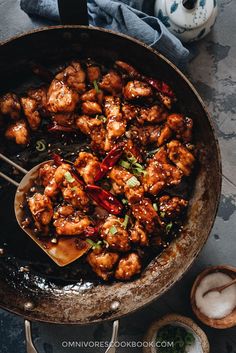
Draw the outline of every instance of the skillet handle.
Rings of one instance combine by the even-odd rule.
[[[58,0],[58,5],[61,22],[61,24],[66,25],[88,25],[88,15],[87,4],[87,0]]]
[[[35,347],[34,346],[32,339],[31,329],[31,325],[30,321],[26,320],[25,321],[25,328],[26,344],[26,352],[29,353],[38,353]]]

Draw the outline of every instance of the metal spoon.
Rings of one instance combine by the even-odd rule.
[[[80,239],[80,247],[78,247],[76,241],[77,237],[60,237],[56,244],[52,243],[49,238],[38,238],[33,229],[29,227],[23,227],[22,225],[25,218],[25,212],[22,206],[25,202],[25,198],[38,176],[39,169],[46,163],[53,163],[53,160],[46,161],[39,164],[34,167],[29,171],[26,170],[15,163],[2,154],[0,154],[0,159],[1,159],[15,168],[19,171],[25,174],[20,183],[17,182],[8,176],[1,172],[0,171],[0,176],[17,187],[14,203],[14,207],[16,219],[19,225],[24,232],[29,235],[34,242],[59,266],[65,266],[76,260],[88,251],[91,246],[87,242]]]

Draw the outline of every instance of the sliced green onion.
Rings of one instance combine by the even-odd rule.
[[[167,224],[166,227],[166,231],[168,232],[172,229],[173,225],[173,223],[171,222]]]
[[[41,139],[42,140],[38,140],[36,143],[36,150],[40,152],[42,152],[46,150],[46,144],[45,140]]]
[[[122,203],[125,205],[129,204],[128,203],[128,200],[126,199],[122,199]]]
[[[103,115],[101,115],[97,118],[100,120],[104,122],[108,121],[107,120],[107,118]]]
[[[117,228],[113,225],[114,226],[111,226],[110,230],[109,228],[109,233],[113,235],[114,235],[118,232]]]
[[[109,248],[109,243],[105,240],[103,240],[103,244],[104,243],[106,248]]]
[[[159,151],[160,148],[158,148],[147,152],[147,156],[150,156],[154,154]]]
[[[132,154],[131,156],[127,156],[127,160],[132,164],[136,163],[137,161],[137,160]]]
[[[158,211],[158,208],[157,203],[153,203],[153,207],[155,211]]]
[[[165,212],[160,212],[160,214],[161,218],[165,218]]]
[[[98,94],[100,91],[99,86],[98,88],[98,84],[96,80],[94,80],[93,83],[95,89]]]
[[[121,160],[119,163],[120,165],[126,169],[129,169],[131,167],[130,163],[124,160]]]
[[[125,218],[123,223],[122,224],[123,228],[126,229],[128,225],[129,220],[129,216],[127,215],[125,215]]]
[[[75,186],[71,188],[71,190],[76,192],[78,189],[78,188],[79,187]]]
[[[86,239],[86,242],[90,245],[91,245],[93,250],[98,249],[102,248],[101,247],[102,241],[98,241],[97,243],[90,239]]]
[[[126,183],[129,187],[133,188],[137,186],[140,186],[140,183],[138,179],[134,176],[132,176]]]
[[[76,180],[74,179],[69,171],[67,171],[64,175],[66,180],[68,181],[66,182],[72,183]]]

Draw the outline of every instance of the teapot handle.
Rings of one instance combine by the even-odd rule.
[[[68,25],[88,25],[88,15],[87,4],[87,0],[58,0],[58,5],[61,23],[61,24]]]

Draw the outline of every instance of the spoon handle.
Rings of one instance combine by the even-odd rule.
[[[212,288],[206,291],[203,295],[203,297],[207,295],[208,293],[216,291],[220,292],[220,293],[225,289],[233,285],[234,284],[236,284],[236,277],[235,279],[228,283],[224,285]]]

